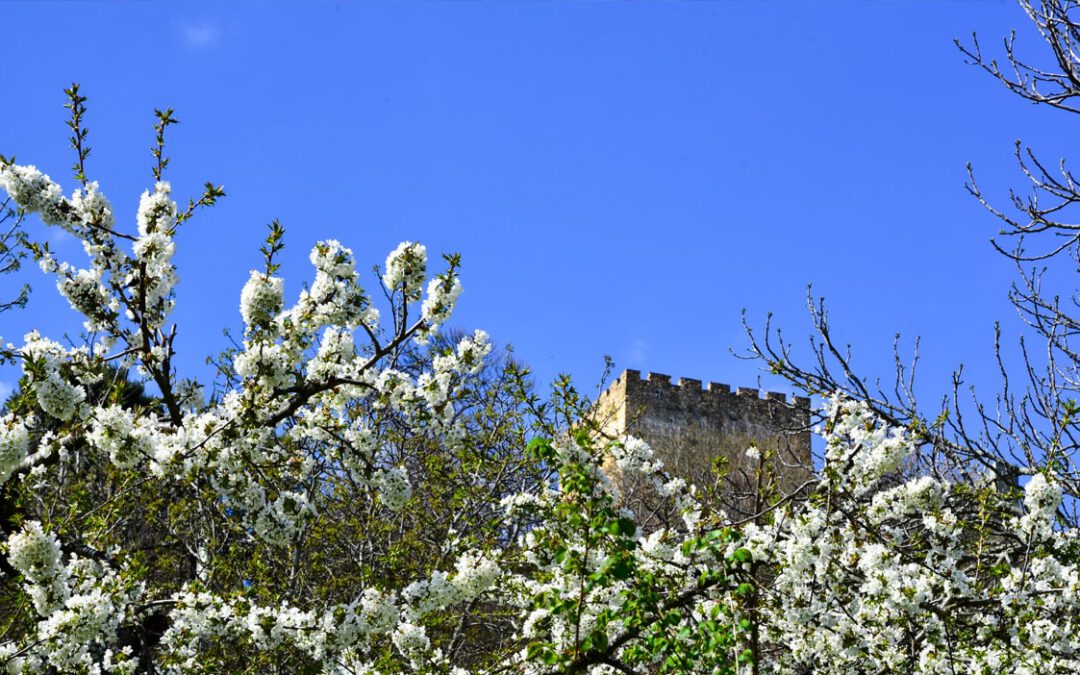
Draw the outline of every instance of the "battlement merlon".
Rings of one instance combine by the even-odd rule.
[[[648,391],[656,398],[672,395],[700,395],[703,399],[736,397],[772,401],[787,404],[796,408],[809,409],[811,399],[801,396],[789,396],[781,392],[763,391],[750,387],[738,387],[733,391],[731,385],[709,381],[703,388],[702,380],[691,378],[678,378],[673,384],[671,376],[660,373],[646,372],[644,378],[641,371],[633,369],[625,369],[600,396],[598,402],[606,399],[613,392],[622,389],[630,397]]]

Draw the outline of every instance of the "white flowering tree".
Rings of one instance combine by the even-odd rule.
[[[0,185],[19,210],[82,241],[86,263],[58,260],[45,244],[29,244],[40,266],[85,322],[86,344],[69,348],[36,332],[3,348],[3,358],[23,369],[20,389],[0,418],[0,663],[9,672],[524,672],[732,670],[749,658],[739,600],[748,593],[746,550],[735,546],[738,534],[701,513],[688,486],[665,478],[640,442],[595,446],[588,432],[559,443],[549,442],[581,417],[581,403],[567,385],[550,409],[529,392],[526,373],[511,362],[484,375],[490,344],[483,331],[448,340],[439,335],[461,292],[456,255],[431,276],[424,246],[406,241],[389,254],[376,285],[387,301],[381,311],[360,282],[351,250],[336,241],[319,242],[310,253],[315,278],[289,303],[276,260],[285,233],[275,222],[262,249],[264,260],[239,293],[244,340],[221,358],[215,395],[176,371],[172,314],[178,275],[172,261],[179,232],[196,213],[225,194],[213,184],[183,207],[174,200],[166,174],[165,132],[176,121],[171,111],[158,112],[152,188],[142,194],[132,228],[125,227],[86,168],[85,99],[74,86],[68,92],[77,186],[71,195],[35,167],[3,160]],[[610,450],[627,471],[640,471],[685,513],[685,528],[644,539],[629,512],[622,512],[600,466]]]
[[[931,416],[916,403],[912,366],[908,369],[897,356],[896,388],[888,392],[856,374],[849,352],[832,335],[823,301],[808,305],[817,333],[810,367],[799,363],[777,332],[750,333],[751,355],[807,393],[830,397],[819,417],[827,441],[819,484],[806,505],[783,507],[742,532],[768,582],[761,585],[757,610],[763,643],[759,660],[785,672],[1071,673],[1080,671],[1077,618],[1080,614],[1080,545],[1077,397],[1080,365],[1073,341],[1078,323],[1064,298],[1077,296],[1050,292],[1050,281],[1068,277],[1046,273],[1046,264],[1068,253],[1065,271],[1073,271],[1080,239],[1068,215],[1080,198],[1076,181],[1063,162],[1055,173],[1018,142],[1016,155],[1032,195],[1012,194],[1013,211],[999,210],[983,195],[972,177],[968,190],[1005,224],[994,247],[1016,263],[1020,276],[1009,296],[1046,357],[1041,357],[1022,339],[1019,378],[1008,366],[1009,358],[997,352],[1005,387],[992,405],[965,405],[961,374],[955,374],[953,395]],[[977,40],[957,44],[968,60],[991,74],[1011,91],[1035,103],[1075,113],[1080,92],[1080,5],[1072,0],[1020,0],[1021,7],[1050,51],[1046,63],[1029,61],[1016,54],[1016,35],[1007,37],[1002,61],[984,56]]]
[[[927,422],[910,406],[874,396],[832,344],[823,315],[820,368],[800,370],[784,347],[754,343],[771,368],[826,401],[819,415],[826,450],[805,496],[762,500],[769,507],[737,523],[663,469],[647,445],[633,438],[605,438],[591,426],[587,404],[564,379],[546,401],[531,391],[527,372],[511,360],[494,359],[485,333],[442,333],[461,291],[456,255],[431,275],[424,246],[406,241],[389,254],[370,293],[361,283],[352,252],[338,241],[320,241],[310,253],[314,276],[300,292],[288,293],[276,262],[285,233],[275,222],[262,248],[264,260],[239,293],[243,339],[217,359],[218,375],[212,394],[176,369],[172,312],[178,275],[171,258],[187,221],[225,194],[214,184],[181,207],[166,180],[165,132],[176,121],[171,111],[158,112],[152,188],[143,193],[129,227],[86,173],[85,98],[68,89],[77,186],[70,194],[33,166],[0,161],[0,186],[20,213],[69,232],[84,245],[86,262],[58,260],[45,244],[29,244],[39,264],[86,323],[86,344],[67,347],[35,331],[2,348],[2,359],[22,369],[20,389],[0,413],[0,667],[11,673],[258,672],[303,673],[1080,673],[1080,534],[1069,510],[1075,497],[1070,449],[1076,409],[1067,396],[1046,399],[1042,426],[1013,406],[998,430],[1024,429],[1026,461],[1001,466],[1002,454],[964,434],[948,436],[949,417]],[[676,519],[647,533],[622,502],[603,466],[647,487]],[[748,463],[767,473],[774,448],[749,449]],[[826,363],[838,358],[843,377],[833,377]]]

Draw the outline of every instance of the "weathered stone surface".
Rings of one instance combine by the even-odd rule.
[[[755,513],[764,503],[794,492],[806,481],[811,467],[809,399],[770,392],[763,395],[756,389],[739,387],[734,393],[728,385],[710,382],[704,389],[700,380],[681,378],[673,385],[668,375],[627,370],[600,397],[595,408],[602,431],[616,437],[632,435],[647,441],[672,475],[680,476],[720,501],[733,520]],[[753,459],[745,452],[751,445],[758,448],[765,462]],[[634,492],[633,486],[620,485],[624,494]],[[622,478],[609,471],[616,483]]]

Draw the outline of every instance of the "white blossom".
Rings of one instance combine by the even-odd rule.
[[[444,323],[453,311],[457,300],[462,291],[462,286],[456,275],[442,275],[432,279],[429,283],[427,289],[427,294],[422,305],[422,315],[428,326],[428,331],[434,332]]]
[[[85,190],[77,188],[70,201],[75,220],[84,226],[98,228],[98,238],[103,239],[101,229],[110,230],[115,225],[115,218],[111,204],[101,191],[98,182],[92,181],[85,186]]]
[[[24,422],[9,414],[0,418],[0,487],[4,484],[27,455],[29,448],[29,433]]]
[[[389,254],[386,260],[384,273],[382,277],[383,284],[390,289],[395,290],[400,287],[406,301],[411,301],[419,299],[423,281],[426,275],[427,254],[426,249],[423,245],[407,241],[401,243],[396,249]]]
[[[46,616],[68,597],[59,543],[53,533],[44,533],[40,522],[32,521],[25,524],[21,531],[13,533],[7,540],[8,562],[25,577],[36,609],[40,615]]]
[[[97,414],[88,436],[89,441],[100,451],[107,455],[114,464],[122,468],[131,468],[153,457],[159,442],[156,431],[157,418],[144,416],[136,419],[132,412],[115,405],[97,409]]]
[[[272,320],[283,309],[283,300],[284,280],[278,277],[274,277],[252,270],[249,279],[242,290],[240,310],[242,318],[246,326],[250,328],[257,326],[269,326]]]
[[[171,184],[166,181],[160,181],[155,184],[154,192],[144,191],[140,199],[137,215],[137,225],[140,238],[144,238],[153,233],[168,233],[176,226],[178,215],[177,203],[171,199]]]
[[[61,188],[46,175],[33,166],[7,165],[0,163],[0,185],[20,208],[31,213],[38,213],[44,223],[51,225],[57,225],[64,222],[64,208],[66,201],[63,197]]]
[[[412,487],[409,480],[408,474],[403,467],[395,467],[378,471],[372,479],[379,488],[380,497],[383,503],[392,511],[400,511],[412,496]]]

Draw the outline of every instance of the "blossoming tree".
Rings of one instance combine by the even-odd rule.
[[[686,485],[654,478],[687,512],[687,528],[676,541],[677,563],[642,540],[630,514],[619,512],[588,433],[558,445],[536,439],[527,454],[522,439],[508,460],[498,426],[507,423],[523,440],[522,413],[543,408],[527,391],[526,374],[509,363],[500,382],[478,377],[492,346],[482,331],[448,341],[438,336],[461,292],[456,255],[431,276],[424,246],[406,241],[387,256],[380,281],[389,309],[381,313],[359,280],[351,250],[336,241],[319,242],[310,253],[315,277],[290,305],[275,261],[284,233],[275,222],[263,247],[265,262],[240,291],[243,343],[220,362],[220,390],[207,401],[201,385],[176,373],[172,313],[178,276],[172,261],[178,233],[195,213],[225,195],[214,184],[182,208],[165,180],[164,137],[173,113],[158,112],[153,188],[141,195],[133,230],[120,225],[108,200],[86,173],[85,97],[69,89],[78,188],[70,195],[37,168],[3,161],[0,184],[21,211],[81,240],[89,262],[83,268],[57,259],[46,245],[30,244],[39,264],[85,322],[87,344],[71,349],[35,332],[2,354],[23,369],[21,389],[0,420],[4,591],[0,659],[9,672],[137,672],[250,669],[289,672],[443,672],[465,668],[528,671],[590,670],[669,661],[668,670],[727,668],[738,661],[740,623],[728,594],[745,591],[746,550],[731,548],[734,532],[707,529]],[[434,541],[409,541],[396,527],[423,538],[415,523],[442,523]],[[513,397],[498,420],[490,419],[492,392]],[[626,452],[628,465],[649,468],[646,448]],[[433,513],[431,483],[441,485],[445,513]],[[127,372],[146,385],[142,395],[131,397]],[[553,425],[539,414],[531,424],[554,435]],[[575,397],[567,388],[560,414],[568,415]],[[432,517],[401,516],[423,505]],[[483,652],[462,643],[480,640]],[[406,555],[425,552],[422,563]]]
[[[1077,294],[1052,292],[1051,285],[1067,276],[1046,273],[1048,263],[1068,252],[1065,273],[1075,271],[1078,237],[1068,213],[1080,199],[1076,180],[1062,161],[1056,172],[1018,142],[1015,155],[1032,194],[1011,193],[1011,210],[1001,210],[982,194],[972,175],[968,190],[1004,224],[994,248],[1017,264],[1020,275],[1009,296],[1030,333],[1021,341],[1019,377],[999,348],[996,358],[1005,385],[993,403],[965,404],[960,371],[953,377],[954,393],[929,417],[914,397],[913,372],[897,358],[896,386],[891,392],[857,375],[849,354],[833,336],[823,302],[809,304],[816,332],[811,365],[802,365],[778,333],[751,334],[751,355],[804,391],[832,398],[820,416],[828,440],[821,480],[808,505],[746,531],[759,561],[772,561],[770,589],[763,591],[762,628],[788,648],[774,658],[794,669],[852,672],[1077,672],[1078,530],[1077,395],[1080,361],[1072,344],[1078,323],[1063,299]],[[1080,60],[1078,4],[1072,0],[1020,0],[1021,7],[1048,50],[1048,60],[1030,60],[1018,54],[1016,34],[1007,37],[1003,59],[985,56],[977,39],[956,43],[969,62],[982,68],[1016,94],[1036,104],[1075,113],[1080,92],[1076,75]],[[1028,349],[1033,334],[1042,349]]]
[[[826,450],[807,493],[796,496],[764,495],[762,512],[736,523],[698,498],[695,488],[667,475],[646,444],[632,438],[605,438],[591,427],[587,403],[565,379],[547,401],[529,388],[527,372],[510,360],[493,360],[487,335],[442,333],[461,291],[456,255],[431,275],[424,246],[407,241],[388,254],[372,294],[361,283],[351,250],[335,240],[312,248],[313,279],[300,293],[288,293],[276,262],[285,231],[273,223],[262,250],[264,260],[239,293],[243,340],[217,360],[219,375],[213,394],[177,371],[172,313],[178,276],[172,258],[186,222],[225,194],[217,185],[181,206],[166,179],[165,132],[176,118],[159,111],[152,187],[142,194],[132,226],[125,224],[86,169],[85,98],[70,88],[76,188],[69,194],[34,166],[0,160],[0,186],[23,214],[64,229],[84,245],[86,263],[58,260],[46,245],[30,244],[39,264],[86,323],[86,344],[68,347],[34,331],[0,353],[23,370],[19,390],[0,414],[0,666],[10,673],[256,672],[319,673],[1074,673],[1080,671],[1080,536],[1068,513],[1073,465],[1061,456],[1076,409],[1055,398],[1051,445],[1022,466],[1023,482],[1004,481],[993,463],[963,464],[979,445],[942,437],[942,427],[872,396],[861,381],[797,368],[786,351],[757,346],[773,369],[825,398],[820,427]],[[645,532],[602,468],[606,465],[649,486],[679,522]],[[773,449],[758,446],[749,457],[768,473]]]

